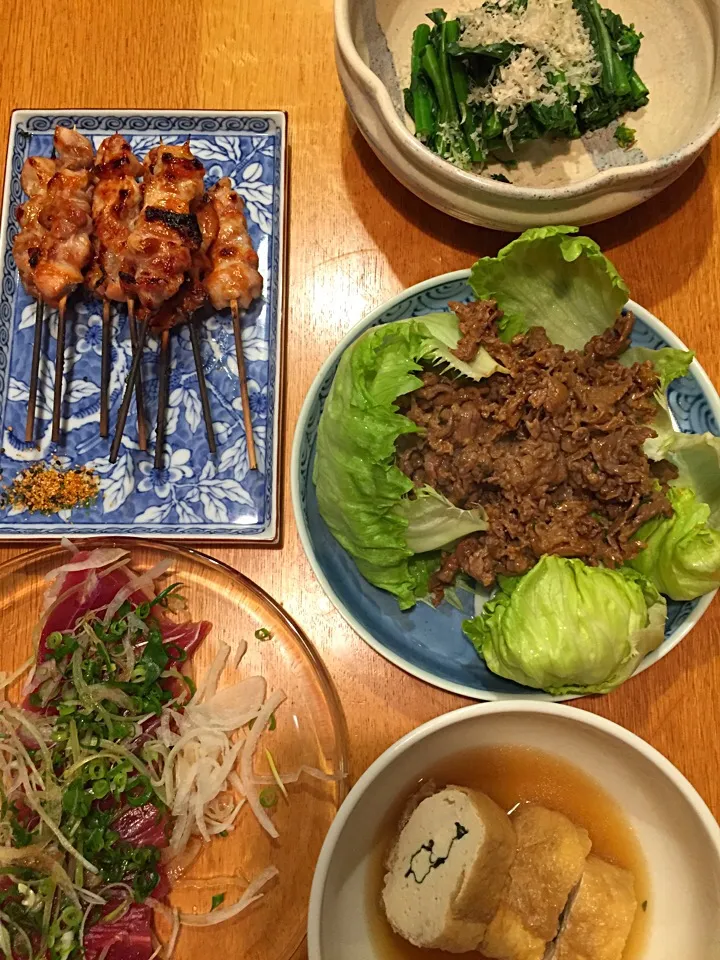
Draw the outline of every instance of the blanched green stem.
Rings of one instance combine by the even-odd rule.
[[[410,91],[412,99],[413,115],[417,137],[422,140],[427,140],[434,133],[435,127],[433,115],[433,104],[427,82],[422,70],[422,53],[428,44],[430,35],[430,27],[426,24],[421,24],[416,29],[413,35],[413,40],[411,66],[411,80]]]
[[[621,59],[614,51],[611,39],[603,19],[600,7],[596,0],[574,0],[574,5],[581,14],[590,35],[592,43],[602,67],[601,87],[608,94],[619,96],[629,93],[630,89],[627,76],[627,72]]]
[[[439,63],[441,80],[448,111],[448,120],[458,120],[459,116],[450,65],[450,58],[447,51],[448,44],[452,39],[457,40],[459,34],[458,21],[445,21],[440,29],[440,50]],[[449,31],[452,37],[447,37]]]
[[[427,45],[430,35],[430,27],[423,23],[418,26],[414,32],[413,39],[411,61],[411,83],[419,78],[422,70],[421,57],[423,51]]]
[[[425,72],[430,79],[433,85],[438,103],[438,115],[441,123],[447,123],[449,118],[448,113],[448,106],[437,56],[432,45],[428,44],[424,50],[422,56],[422,65]]]
[[[453,89],[460,115],[460,120],[465,136],[472,161],[476,163],[484,162],[485,157],[477,147],[474,135],[476,131],[476,126],[471,117],[468,108],[469,85],[466,69],[460,58],[446,56],[445,59],[449,61],[449,66]],[[445,48],[450,44],[457,41],[460,35],[460,29],[458,20],[453,20],[445,23],[443,40]]]
[[[635,101],[640,101],[648,97],[649,90],[635,70],[632,70],[629,77],[630,90]]]

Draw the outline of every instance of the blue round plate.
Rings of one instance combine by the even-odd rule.
[[[317,425],[341,356],[345,349],[369,328],[381,324],[447,309],[450,300],[467,301],[474,298],[468,283],[469,269],[437,277],[416,285],[374,311],[354,327],[333,352],[317,376],[304,403],[294,437],[291,471],[293,507],[304,549],[324,589],[344,617],[368,644],[397,666],[434,685],[465,696],[486,700],[520,697],[547,700],[566,700],[572,697],[555,698],[491,674],[461,630],[462,619],[473,614],[473,596],[459,591],[466,609],[462,612],[445,603],[435,610],[422,602],[410,611],[401,613],[393,596],[369,584],[359,573],[352,559],[333,537],[319,513],[312,477]],[[719,432],[720,397],[699,363],[694,361],[687,376],[673,382],[669,390],[669,402],[678,429],[685,433]],[[705,612],[714,594],[710,594],[692,602],[669,602],[665,641],[640,664],[639,673],[667,654],[687,633]],[[630,300],[627,306],[637,318],[632,338],[633,344],[655,348],[665,346],[688,349],[660,320]]]

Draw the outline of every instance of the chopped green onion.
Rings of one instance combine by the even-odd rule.
[[[170,594],[182,586],[182,582],[175,582],[167,587],[151,601],[149,605],[151,607],[157,604],[167,605],[167,600]]]
[[[63,635],[58,630],[48,635],[45,642],[46,648],[49,650],[55,650],[63,643]]]
[[[151,607],[150,602],[146,601],[137,606],[135,610],[135,615],[141,620],[146,620],[150,613]]]
[[[104,778],[107,772],[107,766],[102,759],[97,759],[92,761],[87,765],[86,770],[87,776],[92,780],[98,780]]]
[[[106,779],[96,779],[92,786],[93,796],[97,799],[102,799],[107,796],[110,791],[110,785]]]
[[[272,635],[271,631],[267,628],[263,627],[255,630],[255,638],[261,641],[266,641],[271,639]]]
[[[213,895],[211,903],[211,912],[221,905],[225,899],[225,893],[218,893],[220,894]]]
[[[277,803],[277,794],[273,788],[264,788],[259,795],[259,801],[262,807],[267,808],[273,808]]]
[[[148,778],[144,776],[137,775],[128,779],[126,790],[126,800],[129,806],[134,807],[142,806],[150,801],[154,793],[152,786]]]
[[[110,635],[115,638],[123,636],[127,631],[127,622],[124,620],[115,620],[111,625],[109,629]]]
[[[274,731],[277,725],[276,720],[275,714],[273,712],[269,718],[268,729],[270,731]]]
[[[68,906],[61,912],[61,918],[67,927],[73,928],[79,926],[82,920],[82,912],[74,906]]]

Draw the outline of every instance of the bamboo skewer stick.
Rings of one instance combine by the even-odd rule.
[[[34,432],[38,385],[43,329],[44,305],[42,300],[38,300],[36,306],[34,338],[27,414],[25,436],[26,442],[31,442],[34,438]]]
[[[103,439],[109,436],[109,397],[111,366],[111,335],[112,329],[111,324],[110,303],[106,299],[103,303],[102,328],[101,384],[100,411],[100,435]]]
[[[139,373],[147,337],[148,325],[147,319],[143,319],[138,334],[138,342],[131,368],[127,381],[124,394],[119,413],[109,459],[111,463],[116,463],[124,431],[130,404]]]
[[[200,396],[208,443],[210,454],[216,454],[216,443],[206,382],[202,362],[197,321],[193,317],[190,321],[190,335],[192,348],[198,380]]]
[[[241,400],[243,417],[245,428],[249,468],[257,471],[257,461],[250,409],[244,354],[242,342],[241,326],[239,309],[237,300],[233,298],[230,302],[233,321],[233,325]]]
[[[54,396],[51,439],[53,443],[58,443],[60,436],[60,423],[62,411],[64,359],[66,332],[66,315],[67,297],[65,296],[60,301],[58,309],[58,321],[57,344],[55,367]]]
[[[138,444],[141,451],[147,451],[147,433],[144,409],[144,392],[141,366],[138,371],[135,386],[137,417]],[[134,357],[138,349],[138,332],[133,299],[127,299],[128,320],[132,349]]]
[[[166,329],[161,332],[161,342],[158,379],[158,404],[155,447],[154,466],[156,470],[162,469],[164,456],[164,447],[168,391],[169,356],[170,330]]]

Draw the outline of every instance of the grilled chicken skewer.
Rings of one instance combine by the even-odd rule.
[[[86,280],[89,288],[103,300],[103,327],[100,434],[103,438],[109,434],[109,389],[111,350],[111,324],[110,301],[125,302],[127,298],[120,279],[120,271],[128,238],[140,213],[142,202],[142,191],[136,177],[142,173],[142,164],[133,154],[127,141],[119,133],[104,139],[98,150],[95,169],[96,181],[92,210],[95,227],[95,260]],[[142,382],[139,372],[136,390],[139,447],[142,451],[148,448],[142,405]]]
[[[56,172],[55,159],[36,156],[26,159],[21,174],[21,185],[28,198],[27,202],[18,208],[16,216],[22,228],[13,242],[13,253],[25,290],[37,300],[32,361],[25,435],[26,442],[33,441],[43,326],[43,302],[34,282],[34,270],[39,260],[46,231],[39,221],[38,217],[47,198],[47,185]]]
[[[230,308],[232,313],[237,365],[250,470],[258,469],[250,408],[240,320],[240,309],[245,310],[262,292],[262,278],[258,270],[258,256],[254,249],[248,232],[243,200],[234,189],[229,178],[222,178],[209,192],[218,222],[217,237],[210,251],[212,269],[203,281],[214,307],[218,310]]]
[[[204,169],[186,143],[181,146],[160,145],[149,152],[144,162],[144,203],[141,213],[127,239],[126,252],[119,275],[126,296],[137,297],[147,314],[152,315],[167,301],[179,292],[192,265],[192,253],[201,248],[202,237],[195,212],[203,192]],[[129,406],[129,398],[139,372],[139,362],[134,361],[119,414],[110,456],[111,463],[116,461]],[[164,418],[168,398],[159,396],[155,461],[156,467],[161,466],[163,456]],[[146,316],[142,322],[138,339],[138,350],[142,353],[149,324]],[[167,338],[163,337],[161,358],[167,365]],[[159,386],[166,391],[168,376],[164,376]]]
[[[67,298],[83,279],[83,271],[90,260],[92,251],[90,237],[92,226],[91,216],[93,149],[89,141],[75,130],[57,126],[54,136],[55,159],[36,157],[26,160],[21,177],[23,187],[30,198],[28,203],[18,208],[17,216],[22,228],[13,245],[13,253],[25,288],[32,296],[59,310],[52,430],[52,441],[58,443],[62,397],[65,339],[65,318]],[[26,427],[26,435],[32,439],[33,423]],[[37,383],[37,373],[34,369],[31,373],[31,382]],[[40,351],[36,348],[32,353],[39,363]],[[29,402],[29,411],[34,411],[35,403]]]

